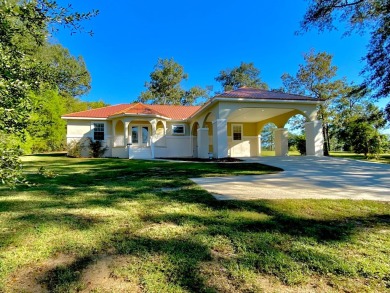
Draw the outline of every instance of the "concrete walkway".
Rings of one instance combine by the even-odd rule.
[[[205,178],[196,178],[190,179],[212,194],[219,200],[241,200],[264,199],[297,199],[308,198],[349,199],[358,200],[362,199],[384,201],[390,201],[390,165],[327,157],[261,157],[259,158],[246,158],[246,162],[256,162],[279,167],[286,170],[278,174]]]

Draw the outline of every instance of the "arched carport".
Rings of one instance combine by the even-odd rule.
[[[275,131],[275,155],[280,156],[288,156],[288,134],[285,125],[290,118],[297,114],[302,114],[306,119],[305,127],[306,133],[306,149],[307,155],[323,156],[323,143],[321,122],[317,120],[317,108],[321,101],[313,98],[244,87],[237,90],[224,93],[215,97],[209,101],[197,115],[196,120],[202,127],[198,129],[198,157],[207,158],[209,151],[209,140],[212,140],[212,153],[215,158],[221,158],[229,156],[258,156],[260,152],[260,141],[259,134],[266,123],[272,122],[278,127]],[[211,132],[211,139],[208,138]]]

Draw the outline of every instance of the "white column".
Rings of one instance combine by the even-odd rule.
[[[208,154],[209,152],[209,143],[208,128],[198,128],[197,130],[197,134],[198,154],[198,158],[209,158]]]
[[[150,137],[150,141],[151,153],[152,158],[155,158],[155,148],[156,132],[157,120],[153,119],[155,120],[150,121],[152,128],[152,132]]]
[[[125,146],[126,146],[128,142],[129,144],[129,128],[128,130],[130,122],[124,122],[124,138]]]
[[[316,121],[307,122],[305,123],[306,143],[306,155],[313,156],[323,156],[323,146],[324,142],[322,130],[322,125],[321,121],[315,120]]]
[[[288,133],[287,129],[283,128],[279,128],[274,130],[275,142],[275,156],[287,156],[288,154]]]
[[[211,123],[213,123],[213,157],[216,158],[224,158],[228,156],[228,149],[227,128],[227,120],[225,119],[217,119]]]
[[[261,139],[261,135],[258,135],[258,152],[257,156],[261,156],[261,150],[262,152],[261,144],[262,140]]]
[[[128,150],[128,157],[130,160],[131,156],[131,149],[130,145],[126,145],[129,143],[129,129],[128,129],[130,122],[124,122],[124,138],[125,148],[129,149]]]
[[[115,124],[115,121],[112,121],[112,136],[113,138],[112,143],[112,147],[115,147],[116,146],[115,139],[116,137],[115,128],[117,121]]]

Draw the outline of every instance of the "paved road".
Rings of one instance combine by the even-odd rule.
[[[212,178],[195,178],[191,179],[215,196],[219,200],[280,199],[285,198],[318,198],[341,199],[352,199],[356,200],[363,199],[385,201],[390,201],[390,164],[384,164],[364,162],[353,160],[325,157],[311,157],[272,157],[250,158],[244,159],[249,162],[256,162],[279,167],[286,170],[278,174],[242,176],[235,176]]]

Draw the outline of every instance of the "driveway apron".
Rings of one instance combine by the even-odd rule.
[[[244,200],[267,199],[299,199],[310,198],[319,199],[323,198],[330,199],[342,199],[390,201],[390,164],[383,164],[336,158],[328,157],[298,157],[271,157],[245,158],[246,162],[260,163],[282,168],[284,171],[277,174],[221,177],[207,178],[194,178],[190,179],[212,194],[217,200]]]

